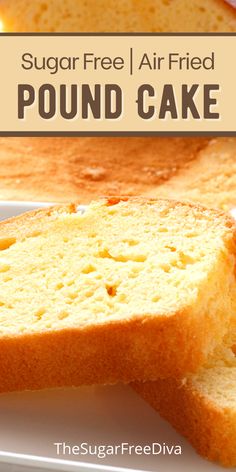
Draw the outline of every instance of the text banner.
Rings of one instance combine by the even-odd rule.
[[[236,35],[232,34],[56,34],[14,34],[2,33],[0,37],[0,56],[1,64],[0,87],[0,135],[106,135],[167,134],[180,135],[187,134],[236,135],[236,121],[235,117],[236,99]]]

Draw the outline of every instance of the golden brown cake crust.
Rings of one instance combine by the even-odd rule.
[[[119,2],[112,0],[44,0],[34,0],[33,4],[30,0],[1,0],[0,12],[3,22],[6,31],[56,31],[65,32],[69,31],[102,32],[163,32],[217,32],[231,32],[236,30],[236,11],[223,0],[176,0],[119,0]]]
[[[102,195],[137,195],[149,190],[155,190],[157,186],[176,174],[189,162],[196,158],[200,150],[206,146],[210,139],[203,138],[102,138],[31,138],[0,138],[0,200],[20,200],[58,202],[78,201],[82,204]]]
[[[211,140],[209,144],[197,154],[197,158],[191,161],[184,166],[179,173],[170,177],[166,182],[157,186],[155,190],[151,188],[145,195],[146,197],[165,198],[173,198],[181,201],[186,200],[199,203],[205,206],[219,208],[224,211],[228,211],[236,206],[236,138],[217,138]]]
[[[27,389],[36,389],[48,387],[102,383],[114,383],[118,381],[129,382],[133,380],[155,379],[158,377],[181,376],[188,372],[195,371],[205,361],[206,333],[214,333],[217,337],[222,328],[220,321],[206,316],[204,330],[202,328],[203,321],[201,316],[197,316],[191,319],[187,308],[179,312],[171,313],[167,316],[142,315],[121,321],[113,321],[91,325],[76,329],[61,329],[36,333],[13,336],[0,337],[0,392]],[[17,241],[29,236],[42,229],[48,229],[55,214],[55,208],[30,212],[8,220],[0,224],[0,247],[6,248],[9,240]],[[233,221],[222,213],[193,206],[204,212],[211,218],[220,218],[227,228],[226,233],[226,245],[231,252],[235,250],[235,229]],[[56,211],[72,213],[76,211],[76,205],[56,207]],[[104,200],[105,204],[114,204],[119,202],[119,198]],[[176,202],[169,202],[170,206],[174,208],[183,204]],[[146,200],[135,198],[137,202]]]
[[[191,385],[187,383],[172,379],[168,379],[162,380],[160,379],[154,382],[138,383],[133,384],[133,388],[155,409],[159,412],[161,416],[169,421],[177,431],[184,435],[201,455],[210,460],[219,462],[224,466],[231,467],[236,466],[236,410],[228,408],[221,408],[215,403],[209,400]]]

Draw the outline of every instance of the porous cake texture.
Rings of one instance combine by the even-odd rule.
[[[225,214],[193,205],[164,200],[148,200],[137,198],[114,198],[93,202],[83,214],[73,204],[26,214],[0,224],[0,391],[6,391],[60,386],[154,379],[158,377],[182,376],[197,369],[220,342],[228,329],[235,306],[235,225]]]

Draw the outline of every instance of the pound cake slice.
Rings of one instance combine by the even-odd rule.
[[[206,366],[200,369],[198,373],[190,375],[182,381],[171,378],[154,382],[136,383],[133,388],[149,403],[181,433],[186,437],[201,455],[210,460],[218,462],[223,466],[236,467],[236,359],[235,355],[236,331],[234,329],[233,347],[222,347],[212,359],[208,361]]]
[[[225,214],[198,206],[165,200],[147,200],[139,198],[117,198],[113,197],[94,202],[83,213],[73,205],[57,207],[26,214],[0,223],[0,392],[48,387],[154,379],[159,377],[180,376],[196,371],[206,358],[222,340],[229,327],[234,308],[235,292],[235,223]]]

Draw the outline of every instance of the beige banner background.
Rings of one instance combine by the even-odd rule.
[[[230,35],[126,35],[8,35],[2,34],[0,38],[0,56],[1,64],[0,87],[0,134],[20,132],[25,133],[41,132],[45,134],[52,132],[102,133],[127,132],[133,133],[150,132],[163,133],[167,132],[176,134],[180,132],[218,133],[227,132],[236,133],[235,109],[236,105],[236,35]],[[70,121],[62,118],[59,111],[59,84],[78,84],[79,88],[84,82],[92,87],[96,84],[114,83],[119,85],[123,92],[123,112],[121,118],[114,120],[94,119],[91,114],[88,120],[81,119],[81,107],[78,103],[79,116]],[[190,113],[186,120],[180,118],[173,120],[168,113],[165,120],[158,119],[162,91],[164,84],[173,84],[178,112],[181,114],[181,84],[191,85],[196,83],[200,85],[195,101],[202,119],[195,120]],[[43,57],[80,57],[76,70],[61,70],[56,74],[51,74],[49,70],[23,70],[22,65],[22,56],[25,52],[31,54],[41,62]],[[202,67],[198,70],[180,70],[176,67],[170,71],[168,67],[168,58],[170,53],[177,53],[182,57],[189,53],[190,57],[198,56],[202,59],[214,53],[215,59],[215,70],[206,70]],[[57,114],[52,119],[46,120],[40,117],[38,111],[38,88],[45,83],[54,85],[57,92]],[[148,100],[146,105],[155,105],[157,114],[151,119],[145,120],[138,116],[136,100],[138,88],[144,83],[152,85],[156,91],[156,97]],[[123,58],[125,67],[121,70],[103,70],[100,66],[95,71],[91,65],[87,71],[82,68],[82,58],[85,53],[92,53],[97,57],[109,56],[113,59],[118,56]],[[24,121],[18,119],[18,84],[32,84],[36,91],[35,103],[27,109]],[[203,119],[203,84],[219,84],[220,92],[212,93],[212,97],[217,99],[217,106],[212,107],[212,111],[220,113],[220,119]],[[164,58],[160,70],[138,69],[142,57],[146,52],[152,60],[153,53]],[[133,53],[132,76],[130,73],[131,63],[130,59],[131,49]]]

